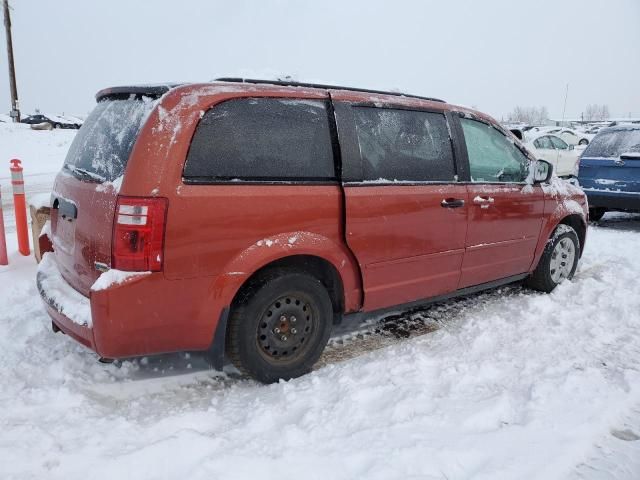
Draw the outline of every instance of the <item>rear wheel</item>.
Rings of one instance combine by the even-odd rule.
[[[319,280],[303,273],[277,270],[266,275],[252,287],[247,290],[232,309],[227,337],[227,351],[233,364],[245,373],[262,382],[269,383],[284,379],[294,378],[309,372],[320,356],[329,338],[333,319],[332,302],[325,288]]]
[[[532,274],[526,281],[526,285],[534,289],[548,293],[565,280],[572,278],[575,272],[580,254],[580,245],[578,236],[573,228],[564,224],[559,224],[547,244],[538,265]]]
[[[592,221],[598,221],[603,217],[606,212],[606,208],[597,207],[593,207],[595,208],[589,208],[589,219]]]

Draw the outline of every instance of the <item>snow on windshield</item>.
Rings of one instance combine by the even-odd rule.
[[[640,152],[640,129],[635,128],[615,130],[602,132],[593,139],[583,154],[583,157],[619,157],[622,153]]]

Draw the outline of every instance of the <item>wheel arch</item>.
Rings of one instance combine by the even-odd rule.
[[[266,269],[277,268],[287,268],[306,271],[315,276],[326,285],[334,304],[334,310],[340,313],[354,311],[360,309],[362,298],[361,280],[357,262],[346,246],[317,233],[305,232],[288,232],[260,240],[239,252],[222,269],[222,273],[213,281],[212,290],[213,298],[218,300],[220,304],[228,307],[232,305],[241,289],[250,282],[254,282],[258,275],[262,275]]]
[[[227,333],[227,321],[234,303],[266,272],[272,269],[283,268],[310,273],[318,278],[327,287],[335,313],[334,319],[341,320],[342,313],[360,310],[362,303],[362,292],[361,279],[357,262],[346,246],[320,234],[309,232],[289,232],[262,239],[240,251],[229,260],[221,270],[221,274],[214,278],[210,287],[210,298],[218,307],[219,315],[209,350],[210,361],[215,368],[221,369],[224,358],[225,340]]]
[[[251,274],[244,282],[236,292],[230,304],[231,308],[250,294],[252,290],[264,283],[270,272],[277,271],[289,271],[309,274],[320,281],[327,291],[331,300],[336,320],[340,320],[345,307],[345,295],[343,281],[336,267],[328,260],[319,256],[306,254],[296,254],[279,258],[266,264]]]
[[[586,219],[586,209],[579,203],[573,199],[569,199],[559,203],[553,211],[547,218],[542,228],[532,263],[530,267],[530,273],[534,270],[538,264],[548,241],[559,224],[565,224],[572,227],[577,233],[580,244],[580,256],[583,254],[587,230]]]
[[[558,223],[558,225],[561,224],[567,225],[573,228],[577,233],[580,244],[580,258],[583,252],[586,238],[586,231],[587,227],[584,221],[583,217],[577,214],[570,214],[561,219]],[[557,226],[553,228],[555,232]]]

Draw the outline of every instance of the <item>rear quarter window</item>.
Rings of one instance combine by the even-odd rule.
[[[325,102],[318,100],[306,100],[263,98],[243,98],[223,102],[206,112],[196,129],[187,157],[183,174],[185,180],[204,181],[222,181],[245,180],[268,181],[325,180],[335,179],[335,172],[329,122]]]

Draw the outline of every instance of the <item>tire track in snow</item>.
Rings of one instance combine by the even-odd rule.
[[[251,379],[242,375],[230,364],[226,364],[223,373],[211,370],[204,354],[199,352],[160,355],[114,363],[114,382],[87,385],[83,392],[108,411],[114,408],[130,414],[132,418],[138,417],[136,408],[132,412],[127,406],[132,399],[144,397],[152,402],[160,415],[178,404],[185,408],[205,409],[209,407],[209,393],[226,390],[234,387],[251,388],[261,385]],[[527,290],[516,284],[428,306],[414,308],[407,311],[368,318],[360,322],[343,324],[337,327],[314,370],[316,370],[407,341],[412,338],[428,335],[442,329],[455,333],[456,321],[463,316],[467,309],[476,309],[499,298],[529,293],[536,296],[541,294]]]
[[[640,476],[640,404],[629,409],[629,413],[621,419],[620,423],[611,427],[610,431],[595,444],[593,450],[586,460],[577,466],[570,478],[572,480],[637,480]]]
[[[517,284],[503,287],[445,302],[411,309],[405,312],[390,314],[380,317],[374,317],[354,326],[345,325],[336,329],[316,367],[320,368],[326,365],[346,360],[392,345],[403,342],[407,339],[429,334],[442,328],[449,330],[455,328],[456,319],[462,316],[466,309],[492,300],[499,297],[510,296],[522,293],[524,289]]]

